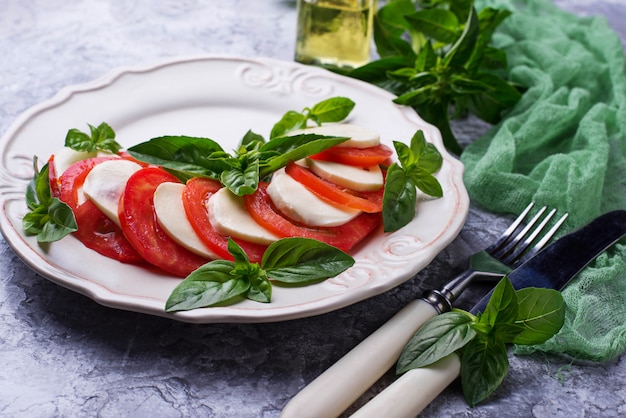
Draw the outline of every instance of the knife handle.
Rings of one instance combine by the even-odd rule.
[[[377,418],[381,417],[392,418],[414,418],[451,383],[460,375],[460,357],[454,353],[427,367],[410,370],[404,374],[353,414],[350,418]]]
[[[308,385],[291,400],[282,411],[280,418],[333,417],[338,416],[344,411],[396,363],[404,347],[417,330],[429,319],[435,316],[438,312],[432,305],[421,299],[409,303],[381,327],[349,352],[337,362]]]

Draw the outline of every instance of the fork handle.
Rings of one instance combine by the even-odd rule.
[[[417,330],[429,319],[435,316],[438,312],[431,304],[420,299],[409,303],[376,331],[349,352],[337,362],[308,385],[291,400],[282,411],[280,418],[333,417],[338,416],[344,411],[386,372],[393,366],[398,359],[404,347]]]
[[[349,418],[377,418],[381,417],[392,418],[410,418],[418,416],[423,410],[427,406],[449,385],[459,376],[461,366],[460,359],[457,353],[453,353],[429,366],[408,371],[353,414]]]

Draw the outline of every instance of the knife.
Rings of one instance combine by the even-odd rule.
[[[622,238],[626,233],[626,211],[620,210],[607,213],[597,218],[587,225],[561,238],[534,256],[508,275],[515,290],[527,287],[542,287],[560,290],[597,256]],[[414,369],[404,374],[355,413],[352,418],[377,417],[415,417],[460,374],[460,360],[457,354],[452,354],[425,368]],[[492,292],[488,292],[469,312],[476,314],[484,310]]]

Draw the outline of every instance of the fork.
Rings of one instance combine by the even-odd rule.
[[[337,417],[352,404],[387,371],[393,366],[399,357],[403,348],[419,328],[428,320],[436,315],[450,310],[453,303],[472,281],[479,277],[495,279],[502,278],[505,274],[468,269],[440,289],[427,291],[422,298],[410,302],[375,332],[359,344],[302,390],[286,405],[281,414],[280,418]],[[554,208],[540,221],[548,207],[542,207],[526,225],[522,224],[534,205],[532,201],[494,243],[483,251],[510,268],[514,268],[527,260],[543,248],[564,222],[569,214],[564,214],[533,246],[529,248],[546,227],[556,212]]]

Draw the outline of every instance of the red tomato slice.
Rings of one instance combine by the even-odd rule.
[[[382,187],[379,191],[369,192],[360,192],[344,188],[320,177],[307,168],[291,162],[285,168],[286,173],[303,185],[309,190],[321,198],[335,204],[349,208],[371,213],[381,212],[384,190]]]
[[[266,190],[268,183],[260,183],[256,192],[251,195],[245,195],[244,200],[248,210],[255,221],[276,234],[283,237],[302,237],[315,239],[327,243],[345,251],[349,250],[362,240],[380,224],[381,218],[380,213],[362,213],[354,219],[343,225],[335,227],[312,227],[298,224],[286,217],[274,207]]]
[[[51,191],[52,197],[60,197],[60,180],[57,175],[54,160],[54,155],[51,155],[48,161],[49,180]]]
[[[127,240],[119,227],[112,221],[90,200],[79,202],[79,193],[87,175],[94,166],[113,157],[101,157],[83,160],[73,164],[65,171],[59,180],[59,198],[69,206],[74,213],[78,228],[73,234],[78,239],[87,247],[103,255],[117,260],[124,263],[144,263],[143,259]]]
[[[203,242],[216,253],[215,254],[224,259],[233,260],[232,255],[227,251],[228,237],[221,234],[210,223],[206,207],[206,203],[210,197],[222,187],[220,183],[214,180],[196,177],[188,181],[183,193],[183,203],[188,218],[194,229]],[[244,250],[251,262],[260,262],[267,246],[243,240],[236,238],[232,239]]]
[[[391,149],[383,144],[377,146],[365,148],[341,147],[335,146],[312,156],[309,158],[320,160],[331,161],[348,165],[363,167],[367,167],[385,163],[393,153]]]
[[[130,177],[120,200],[119,211],[120,222],[124,233],[130,242],[146,261],[176,276],[185,277],[193,271],[208,261],[204,258],[190,251],[176,243],[159,225],[154,210],[154,192],[159,185],[164,182],[179,182],[177,178],[161,168],[147,167],[136,172]]]

